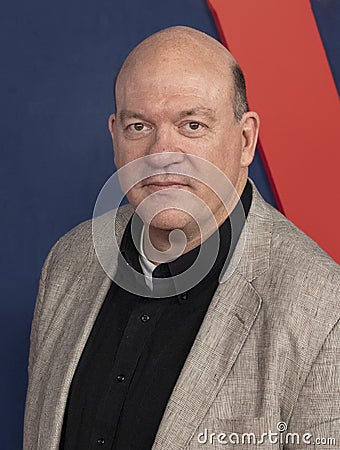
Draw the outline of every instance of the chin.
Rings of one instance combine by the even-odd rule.
[[[186,207],[185,202],[179,203],[174,193],[169,194],[169,192],[159,192],[152,200],[149,204],[143,204],[143,200],[148,199],[144,192],[132,189],[127,195],[129,202],[134,209],[137,210],[138,214],[146,224],[151,222],[151,226],[155,228],[165,230],[184,229],[189,224],[193,222],[193,218],[189,213],[185,212]],[[178,203],[178,207],[183,209],[177,209],[176,207]],[[186,209],[190,209],[188,204]]]
[[[189,214],[183,211],[175,209],[169,209],[158,213],[151,221],[151,226],[155,228],[165,230],[184,229],[187,225],[191,223],[193,219]]]

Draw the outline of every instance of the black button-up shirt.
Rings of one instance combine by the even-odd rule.
[[[217,287],[220,274],[225,265],[231,242],[230,220],[228,218],[215,233],[220,232],[220,247],[215,263],[204,279],[187,292],[164,298],[142,297],[127,291],[113,281],[97,318],[77,367],[70,389],[65,414],[59,450],[92,450],[100,448],[114,450],[150,450],[152,446],[167,403]],[[168,264],[161,264],[153,271],[153,277],[164,277],[173,276],[186,270],[195,260],[199,251],[199,246]],[[121,252],[128,263],[140,272],[139,255],[133,243],[130,228],[131,220],[125,230],[121,245]],[[250,207],[252,195],[251,185],[248,180],[240,200],[247,216]],[[233,227],[233,232],[241,233],[243,221],[237,221],[237,231]],[[202,245],[209,245],[209,237]]]

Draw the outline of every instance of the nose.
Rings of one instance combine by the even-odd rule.
[[[161,168],[170,166],[173,164],[177,164],[182,163],[185,157],[184,153],[180,147],[176,138],[174,131],[167,127],[163,127],[158,129],[154,135],[154,140],[151,144],[149,148],[147,153],[148,157],[148,164],[153,167],[157,168]]]

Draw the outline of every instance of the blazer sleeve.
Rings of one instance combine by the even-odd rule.
[[[30,374],[32,368],[34,364],[39,346],[42,338],[39,334],[41,313],[43,308],[46,288],[46,284],[51,262],[56,244],[55,244],[50,251],[44,263],[41,273],[39,284],[38,294],[36,299],[34,311],[33,319],[31,327],[30,340],[30,347],[28,365],[28,373]]]
[[[340,448],[340,321],[338,321],[326,338],[322,347],[316,359],[313,364],[299,395],[297,402],[293,410],[289,424],[288,432],[293,433],[299,433],[300,445],[289,443],[284,446],[285,450],[293,450],[304,448],[319,448],[333,450]],[[309,440],[311,445],[301,442],[304,436],[305,439]]]

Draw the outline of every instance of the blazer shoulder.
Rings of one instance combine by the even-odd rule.
[[[96,218],[87,220],[77,225],[61,237],[54,245],[50,251],[50,255],[51,263],[56,263],[61,262],[64,264],[68,261],[72,261],[72,263],[80,262],[88,258],[92,258],[95,251],[93,237],[93,225],[94,221],[102,221],[103,223],[107,223],[112,220],[113,221],[118,241],[121,239],[127,223],[132,213],[132,209],[130,205],[125,205],[117,209],[112,210]]]
[[[265,268],[252,283],[262,298],[266,307],[276,311],[280,321],[305,318],[302,322],[308,321],[313,324],[315,320],[328,323],[331,327],[340,317],[340,267],[320,246],[275,208],[267,203],[254,188],[253,227],[251,231],[251,250],[247,252],[252,256],[253,265],[260,263],[264,253],[266,257],[266,264],[261,264]]]
[[[100,221],[106,223],[111,220],[115,222],[114,225],[118,239],[120,238],[132,213],[132,209],[130,205],[124,205],[117,209],[112,210],[96,218],[90,219],[80,223],[58,239],[58,240],[52,248],[54,249],[56,253],[62,253],[69,250],[83,250],[88,246],[93,246],[93,222]]]
[[[332,328],[340,316],[340,267],[320,246],[273,207],[269,207],[272,225],[271,230],[271,239],[268,271],[257,285],[266,302],[274,307],[283,321],[285,316],[290,321],[294,319],[300,321],[304,317],[303,323],[324,323],[325,330]]]
[[[252,257],[252,265],[257,267],[263,259],[262,266],[263,270],[258,272],[264,275],[268,269],[267,276],[271,278],[271,282],[287,278],[292,282],[291,291],[295,284],[297,288],[301,285],[301,278],[305,277],[305,281],[310,280],[311,284],[327,285],[331,289],[339,289],[340,283],[340,266],[310,237],[276,209],[264,200],[253,182],[253,200],[250,212],[251,223],[248,227],[248,234],[250,238],[247,262]]]
[[[305,270],[305,275],[312,279],[315,275],[319,280],[322,278],[335,286],[340,287],[340,266],[311,238],[273,207],[270,207],[273,221],[272,234],[272,243],[271,260],[273,264],[275,263],[281,265],[285,264],[286,268],[292,271],[298,271]]]

